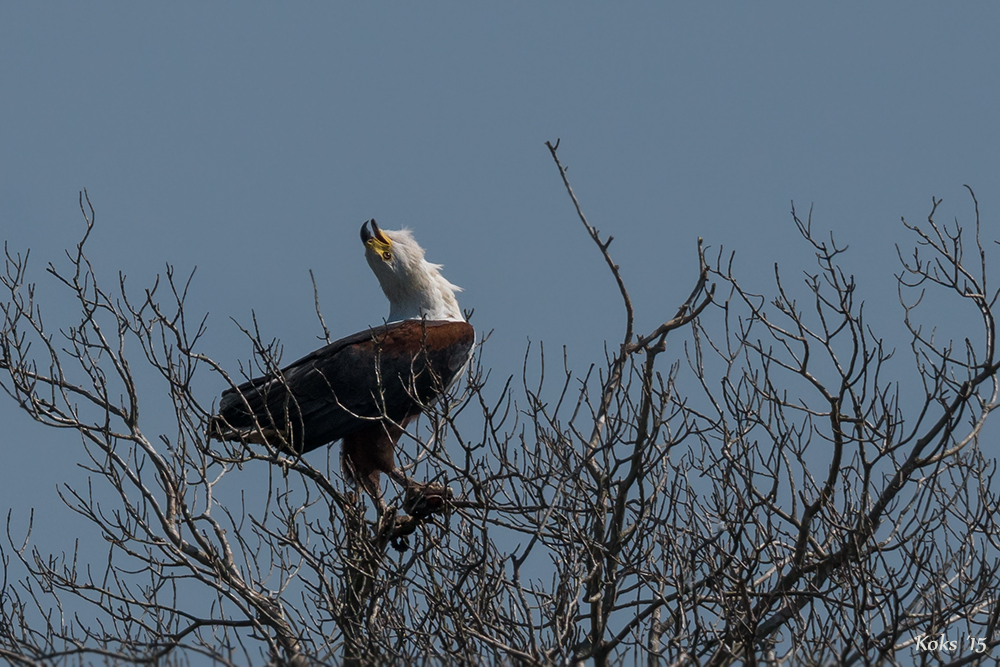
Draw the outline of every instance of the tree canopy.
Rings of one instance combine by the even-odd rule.
[[[0,655],[15,664],[349,664],[606,664],[641,660],[650,665],[861,664],[968,664],[995,658],[1000,614],[1000,528],[997,524],[996,457],[983,442],[987,419],[998,403],[995,290],[986,279],[992,244],[976,218],[967,225],[939,223],[940,200],[933,200],[926,222],[901,224],[897,283],[905,340],[884,338],[868,321],[862,287],[841,264],[846,249],[792,207],[794,229],[817,259],[813,272],[791,282],[778,268],[767,296],[741,282],[731,253],[709,257],[700,241],[689,295],[649,331],[637,330],[634,306],[607,237],[586,219],[552,143],[548,146],[585,233],[594,241],[624,304],[623,338],[608,345],[607,358],[580,370],[552,360],[551,346],[528,350],[520,379],[503,369],[485,369],[480,352],[446,400],[433,404],[401,443],[406,465],[453,491],[444,507],[418,512],[402,497],[387,497],[406,530],[389,529],[335,465],[252,442],[219,443],[206,438],[216,396],[203,393],[197,377],[221,378],[229,388],[278,366],[274,344],[254,325],[242,328],[252,365],[238,371],[220,366],[200,344],[206,320],[185,305],[197,282],[168,271],[146,290],[100,280],[86,253],[95,210],[81,193],[86,230],[64,268],[47,268],[78,305],[72,324],[53,327],[42,319],[24,255],[7,249],[0,337],[0,382],[11,399],[42,426],[75,430],[82,440],[75,454],[91,474],[88,488],[66,487],[61,498],[81,519],[76,529],[102,535],[107,553],[52,555],[8,526],[31,508],[13,506],[1,550]],[[173,413],[170,432],[147,426],[147,410]],[[159,377],[163,392],[146,396],[140,372]],[[943,304],[965,310],[961,320],[942,322]],[[935,334],[939,326],[961,333],[946,340]]]

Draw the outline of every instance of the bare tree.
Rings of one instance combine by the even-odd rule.
[[[65,269],[47,268],[76,299],[80,319],[57,333],[44,325],[27,276],[27,258],[7,251],[1,356],[4,389],[36,422],[79,432],[92,485],[65,491],[62,499],[108,542],[107,558],[84,566],[75,554],[53,558],[8,528],[0,603],[0,655],[17,665],[91,663],[339,664],[565,664],[645,661],[648,665],[798,664],[965,664],[996,660],[1000,552],[994,458],[981,450],[984,425],[998,400],[995,324],[977,208],[974,232],[937,223],[938,199],[925,225],[903,224],[916,241],[913,252],[900,250],[899,295],[909,354],[886,342],[869,326],[856,282],[838,265],[844,248],[819,237],[793,209],[793,221],[819,262],[803,286],[790,286],[775,268],[775,296],[769,300],[740,286],[731,255],[708,261],[700,241],[690,295],[663,324],[644,334],[635,330],[633,304],[606,239],[586,220],[552,144],[548,147],[579,216],[618,285],[625,311],[623,338],[603,362],[578,373],[528,352],[524,363],[541,377],[537,384],[491,383],[477,356],[460,391],[428,409],[407,446],[409,468],[454,490],[442,513],[427,512],[390,497],[407,515],[387,528],[328,459],[292,457],[263,445],[207,441],[214,394],[202,391],[202,377],[222,378],[230,388],[251,374],[277,369],[274,349],[254,326],[244,330],[256,366],[232,376],[201,349],[204,321],[184,312],[191,281],[168,271],[153,287],[131,297],[122,277],[110,292],[101,287],[84,250],[95,213],[81,197],[87,231]],[[177,428],[168,434],[147,432],[138,410],[150,369],[169,389],[155,399],[172,407]],[[956,344],[939,341],[919,317],[949,299],[975,313]]]

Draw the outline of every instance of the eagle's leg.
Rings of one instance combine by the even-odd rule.
[[[344,437],[342,445],[342,469],[345,477],[354,481],[371,497],[378,507],[380,515],[387,509],[382,497],[380,476],[382,472],[390,473],[395,469],[393,448],[404,430],[398,426],[374,421],[368,425]]]
[[[351,477],[373,498],[382,516],[387,508],[381,495],[380,474],[384,472],[395,482],[405,491],[403,509],[407,514],[421,518],[440,511],[453,495],[451,489],[440,484],[416,482],[403,474],[395,467],[394,458],[395,447],[409,419],[398,424],[375,422],[343,438],[343,462],[345,475]]]

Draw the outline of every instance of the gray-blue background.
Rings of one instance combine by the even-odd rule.
[[[230,317],[247,323],[254,309],[265,336],[281,338],[289,361],[318,345],[309,269],[316,274],[325,316],[335,338],[380,322],[388,307],[363,259],[357,228],[371,216],[390,229],[408,225],[461,294],[478,330],[495,330],[484,359],[499,379],[519,372],[527,340],[567,346],[571,365],[578,369],[603,358],[604,341],[620,341],[622,326],[617,291],[594,247],[581,229],[543,142],[562,138],[561,156],[591,222],[617,238],[611,248],[632,291],[642,332],[671,314],[694,280],[696,239],[737,251],[737,266],[750,287],[767,293],[778,259],[792,278],[813,265],[789,218],[790,200],[852,247],[845,259],[879,323],[901,317],[893,280],[896,241],[910,242],[898,220],[926,217],[932,195],[945,198],[944,218],[971,222],[971,202],[962,184],[976,188],[990,239],[999,205],[1000,10],[996,4],[606,3],[191,4],[4,3],[0,11],[0,234],[14,251],[30,247],[45,318],[54,327],[72,323],[71,305],[42,269],[78,240],[83,227],[76,194],[86,186],[98,212],[89,256],[109,288],[122,270],[138,291],[170,262],[183,274],[198,266],[189,306],[194,314],[210,313],[202,351],[233,368],[250,350]],[[40,429],[6,400],[0,402],[0,506],[22,530],[35,507],[36,543],[45,551],[69,550],[82,524],[57,501],[56,483],[84,484],[79,440],[69,433]],[[150,394],[142,406],[147,423],[169,429],[171,413],[163,395]],[[206,402],[223,386],[206,379]]]

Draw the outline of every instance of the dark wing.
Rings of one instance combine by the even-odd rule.
[[[273,375],[256,378],[222,394],[218,415],[213,417],[210,433],[215,437],[226,440],[264,441],[286,450],[306,452],[340,439],[384,416],[397,423],[420,412],[454,382],[467,363],[474,343],[474,330],[467,322],[407,320],[371,329],[334,342],[302,358]]]

